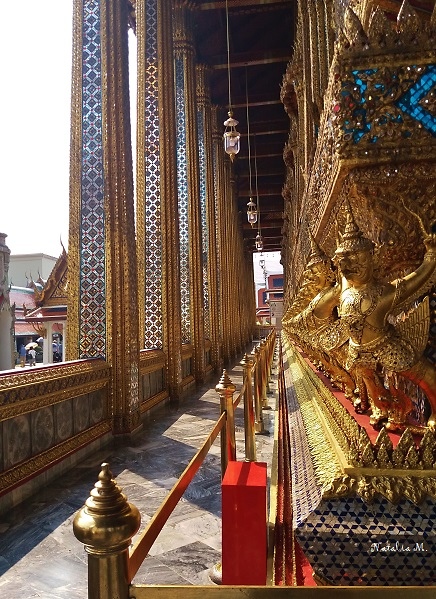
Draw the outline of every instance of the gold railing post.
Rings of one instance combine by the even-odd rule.
[[[88,599],[128,599],[129,595],[128,564],[128,552],[132,537],[140,527],[140,515],[138,509],[127,501],[126,497],[113,479],[108,463],[103,463],[96,483],[83,507],[76,515],[73,522],[73,530],[77,539],[85,545],[85,549],[88,554]]]
[[[272,330],[267,338],[265,343],[266,349],[266,384],[267,394],[271,393],[270,392],[270,388],[272,369],[272,361],[273,363],[272,356],[273,344],[274,334]]]
[[[260,434],[264,434],[265,430],[264,427],[262,411],[261,394],[261,365],[260,352],[257,346],[254,350],[254,359],[255,363],[254,370],[254,397],[255,419],[255,433]]]
[[[255,421],[253,401],[252,378],[252,369],[254,362],[250,356],[246,353],[241,363],[243,367],[243,375],[245,387],[244,400],[244,424],[245,446],[245,461],[256,461],[255,431],[254,427]]]
[[[219,393],[221,414],[226,412],[226,426],[222,429],[220,434],[221,442],[221,472],[223,478],[224,476],[228,462],[236,460],[236,448],[235,427],[233,401],[233,394],[236,388],[230,379],[226,370],[224,369],[220,380],[214,389]]]
[[[267,393],[269,389],[268,384],[268,368],[267,345],[267,340],[262,340],[259,347],[261,356],[261,372],[262,370],[261,379],[262,382],[261,387],[261,402],[262,408],[268,407]]]

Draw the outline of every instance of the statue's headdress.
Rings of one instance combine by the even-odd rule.
[[[330,259],[320,247],[317,243],[313,235],[308,228],[308,233],[311,247],[311,251],[308,262],[305,268],[309,268],[314,265],[319,263],[330,264]]]
[[[371,240],[363,236],[355,221],[348,201],[345,202],[346,221],[345,230],[341,235],[339,232],[340,242],[335,252],[335,256],[336,256],[346,253],[355,253],[365,251],[373,251],[375,245]]]

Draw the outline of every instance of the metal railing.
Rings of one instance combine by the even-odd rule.
[[[423,599],[436,597],[436,587],[381,587],[377,586],[331,587],[326,586],[316,587],[287,586],[287,579],[279,586],[201,586],[132,584],[132,580],[167,520],[190,483],[218,435],[221,434],[222,473],[229,461],[235,458],[234,408],[244,399],[245,451],[246,461],[256,460],[254,436],[261,424],[259,411],[266,394],[275,345],[275,335],[271,334],[262,348],[258,347],[252,355],[245,355],[241,363],[244,370],[243,385],[237,399],[233,399],[235,388],[225,371],[216,388],[220,396],[220,415],[209,435],[188,465],[144,531],[129,551],[131,540],[140,527],[140,516],[136,507],[129,503],[112,477],[108,464],[103,464],[99,479],[84,506],[78,513],[74,521],[74,531],[78,539],[84,543],[88,556],[88,599],[177,599],[182,595],[188,599],[238,599],[242,594],[249,599],[268,599],[274,592],[276,599],[318,599],[322,596],[343,599],[385,599],[386,594],[413,599]]]
[[[206,439],[189,463],[151,520],[130,549],[131,540],[140,527],[140,516],[136,507],[129,503],[112,477],[108,464],[103,464],[98,480],[84,506],[77,514],[74,520],[74,534],[83,543],[88,554],[88,599],[128,599],[131,582],[159,534],[203,462],[216,438],[220,433],[221,453],[221,473],[224,477],[228,462],[236,460],[236,447],[234,410],[243,398],[244,404],[244,418],[245,456],[247,461],[255,461],[255,432],[263,432],[262,408],[265,404],[274,353],[275,335],[274,329],[267,338],[263,340],[251,355],[246,354],[241,362],[244,374],[242,387],[236,399],[232,399],[236,389],[225,370],[215,389],[220,397],[220,416]]]

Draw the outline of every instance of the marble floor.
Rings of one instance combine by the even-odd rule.
[[[76,512],[82,507],[97,479],[101,462],[108,462],[115,478],[130,502],[137,506],[142,516],[140,533],[208,434],[219,415],[219,397],[215,390],[218,380],[212,379],[208,385],[194,392],[177,406],[161,406],[154,411],[141,432],[126,446],[108,448],[84,462],[0,519],[0,598],[5,599],[87,599],[87,554],[73,533],[72,523]],[[220,451],[219,437],[153,546],[135,578],[136,583],[212,585],[209,575],[214,566],[221,561],[221,518]],[[271,392],[268,396],[269,409],[263,411],[265,435],[256,435],[257,460],[267,463],[270,477],[273,450],[276,407],[276,370],[273,369]],[[241,403],[236,410],[237,459],[244,460],[243,409]],[[238,391],[242,384],[242,367],[238,364],[228,372]]]

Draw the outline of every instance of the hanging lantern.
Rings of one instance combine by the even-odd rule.
[[[261,251],[263,250],[263,240],[261,235],[259,234],[258,234],[255,239],[255,244],[256,250]]]
[[[258,218],[257,207],[252,198],[250,196],[250,200],[247,204],[247,217],[248,221],[252,227],[256,224]]]
[[[236,130],[236,126],[240,123],[235,118],[234,120],[232,111],[229,111],[228,114],[229,118],[224,122],[226,129],[223,136],[224,142],[224,150],[229,156],[232,162],[235,155],[239,152],[240,148],[240,134]]]

